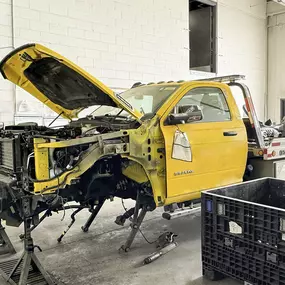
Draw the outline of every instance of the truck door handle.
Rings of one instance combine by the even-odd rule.
[[[226,131],[228,132],[223,132],[223,135],[226,136],[236,136],[237,134],[237,132],[231,131]]]

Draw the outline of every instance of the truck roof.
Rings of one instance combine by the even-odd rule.
[[[156,82],[152,82],[145,84],[141,84],[133,87],[133,88],[137,87],[150,86],[178,86],[180,87],[184,86],[186,87],[195,84],[199,83],[202,84],[208,84],[212,83],[219,84],[226,84],[224,83],[212,81],[210,81],[204,80],[206,81],[198,80],[193,80],[191,81],[176,81],[160,82],[154,83]]]
[[[205,83],[213,82],[220,83],[229,83],[245,79],[245,76],[243,75],[227,75],[229,76],[214,77],[210,78],[196,79],[187,81],[183,80],[173,81],[161,81],[154,83],[156,82],[150,82],[146,84],[142,84],[141,82],[138,82],[133,85],[133,87],[137,87],[149,85],[178,85],[176,86],[181,85],[179,86],[186,85],[190,85],[194,83],[200,82]]]

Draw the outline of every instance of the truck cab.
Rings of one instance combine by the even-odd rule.
[[[177,202],[196,199],[200,197],[200,190],[236,183],[242,181],[243,176],[247,159],[248,146],[245,126],[241,117],[230,89],[228,85],[220,82],[198,81],[193,81],[182,84],[178,93],[172,98],[171,102],[165,104],[161,113],[160,126],[165,142],[167,194],[166,203]],[[186,112],[197,106],[202,115],[195,120],[183,121],[180,122],[168,120],[172,113],[181,111]],[[186,149],[190,154],[189,156],[183,154],[175,158],[175,147],[181,152]],[[187,141],[186,145],[179,145],[180,141],[182,137]]]

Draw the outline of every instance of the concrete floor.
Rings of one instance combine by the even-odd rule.
[[[163,231],[172,231],[178,234],[178,247],[150,265],[142,265],[143,259],[155,250],[155,246],[146,243],[140,234],[136,238],[131,251],[127,253],[119,253],[118,249],[124,242],[129,232],[129,221],[124,228],[118,226],[113,222],[116,216],[122,212],[121,201],[118,199],[111,203],[106,203],[88,233],[83,233],[80,228],[84,223],[89,213],[85,210],[77,216],[76,222],[60,245],[56,240],[69,222],[70,210],[66,212],[64,220],[62,222],[63,213],[55,214],[51,217],[46,219],[33,233],[34,242],[41,247],[43,252],[36,252],[44,267],[64,284],[73,285],[82,284],[86,285],[103,284],[137,285],[141,284],[206,285],[220,285],[224,284],[231,285],[240,284],[229,279],[218,282],[211,282],[201,278],[200,229],[200,213],[198,213],[168,221],[161,218],[161,208],[148,214],[142,228],[143,232],[148,239],[154,241]],[[19,255],[23,245],[18,237],[22,228],[13,228],[7,227],[7,231]],[[126,200],[126,206],[130,207],[134,202]],[[0,285],[7,283],[0,279]],[[1,256],[0,261],[7,257]]]

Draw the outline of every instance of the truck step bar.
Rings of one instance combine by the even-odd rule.
[[[170,220],[175,218],[189,215],[200,211],[201,209],[200,205],[199,207],[189,208],[180,209],[176,210],[173,212],[164,212],[162,215],[163,218],[167,220]]]

